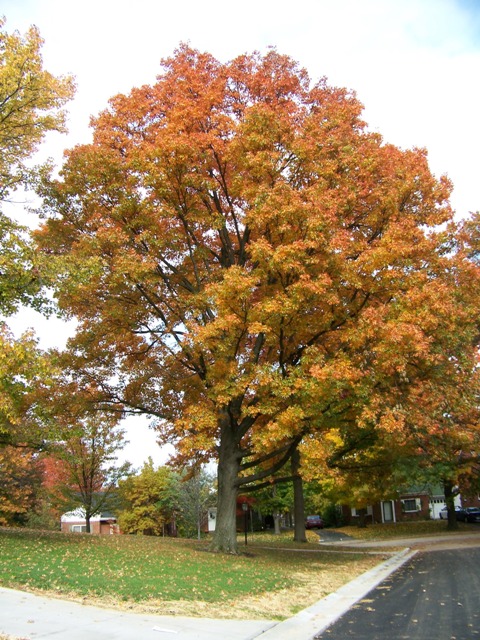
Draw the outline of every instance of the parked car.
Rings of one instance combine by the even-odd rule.
[[[456,507],[455,510],[456,520],[465,522],[467,519],[467,510],[460,507]],[[441,519],[448,519],[448,512],[447,507],[445,507],[440,511],[439,515]]]
[[[469,507],[465,509],[466,515],[466,521],[472,523],[480,522],[480,508],[476,507]]]
[[[307,516],[305,524],[306,529],[315,529],[313,528],[323,529],[324,525],[323,519],[318,515],[310,515],[312,516]]]

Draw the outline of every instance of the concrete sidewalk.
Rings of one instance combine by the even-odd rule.
[[[91,637],[100,640],[160,640],[164,638],[176,638],[180,640],[251,640],[258,638],[265,640],[309,640],[336,620],[356,602],[415,554],[406,548],[325,598],[291,618],[282,622],[260,620],[226,620],[148,615],[99,608],[8,589],[0,588],[0,632],[24,639],[51,638],[58,640],[86,640]]]

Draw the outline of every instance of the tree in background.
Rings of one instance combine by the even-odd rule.
[[[0,448],[0,526],[23,526],[27,524],[31,514],[36,511],[39,501],[42,478],[42,468],[36,452],[23,448],[5,446]]]
[[[189,537],[194,537],[201,538],[202,528],[206,521],[208,509],[216,504],[216,494],[214,476],[201,468],[199,469],[187,470],[186,474],[178,474],[178,482],[176,504],[178,509],[177,526],[180,534]]]
[[[321,441],[313,440],[304,443],[304,475],[308,478],[316,478],[322,487],[321,493],[334,502],[355,507],[361,512],[376,501],[397,498],[400,492],[408,492],[414,486],[443,486],[449,513],[447,525],[451,530],[458,527],[454,505],[454,496],[461,492],[465,495],[477,495],[480,478],[479,454],[480,450],[479,373],[477,362],[478,358],[474,325],[460,322],[451,336],[442,336],[435,361],[427,371],[419,371],[411,381],[397,386],[397,402],[392,408],[389,421],[373,429],[371,424],[352,431],[333,429]]]
[[[280,524],[282,515],[293,512],[293,494],[291,482],[276,483],[272,482],[267,486],[252,493],[252,495],[255,500],[255,507],[262,515],[264,520],[268,523],[273,522],[274,533],[278,536],[281,532]]]
[[[164,536],[169,526],[174,525],[175,515],[178,510],[177,499],[177,491],[178,483],[174,473],[170,468],[164,466],[154,467],[153,461],[150,457],[138,474],[129,476],[119,482],[119,490],[120,508],[118,520],[122,532],[158,536]]]
[[[449,529],[458,529],[458,524],[455,512],[454,497],[461,492],[465,495],[477,495],[480,479],[480,374],[476,349],[465,350],[450,362],[455,374],[450,382],[445,370],[437,380],[432,377],[422,385],[412,389],[416,401],[412,410],[408,415],[409,436],[410,448],[415,447],[413,455],[424,478],[443,485],[448,512],[447,525]]]
[[[331,428],[341,428],[344,439],[362,429],[385,431],[403,424],[395,411],[400,389],[434,366],[438,356],[431,338],[438,317],[451,336],[463,321],[470,327],[473,319],[462,309],[456,287],[468,267],[444,241],[441,228],[452,219],[449,180],[431,175],[424,150],[400,150],[367,130],[356,95],[321,81],[312,85],[305,70],[277,52],[241,56],[226,64],[183,45],[164,64],[156,83],[116,97],[93,123],[93,142],[70,150],[59,178],[43,182],[45,224],[37,236],[40,248],[49,256],[50,279],[62,311],[79,319],[79,331],[69,346],[79,379],[95,380],[104,392],[104,402],[154,416],[161,440],[176,443],[179,463],[195,458],[197,463],[218,457],[218,510],[212,550],[236,553],[236,499],[239,492],[265,481],[285,465],[305,438],[320,441]],[[478,290],[478,273],[469,272],[471,288]]]
[[[75,422],[70,424],[65,432],[65,439],[52,448],[52,455],[61,461],[61,474],[59,480],[51,491],[52,498],[57,507],[65,511],[71,511],[81,507],[85,513],[87,534],[90,532],[90,521],[93,516],[116,507],[118,503],[118,482],[130,472],[130,463],[118,464],[117,455],[125,444],[124,431],[117,426],[117,419],[109,415],[91,413],[79,418]]]
[[[39,494],[39,498],[35,509],[29,513],[27,525],[30,528],[48,530],[59,530],[61,526],[61,517],[64,512],[62,500],[58,500],[59,487],[68,484],[68,470],[62,460],[54,457],[49,451],[47,446],[45,451],[40,454],[39,459],[41,471],[41,486]]]

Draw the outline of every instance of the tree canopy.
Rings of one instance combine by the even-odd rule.
[[[28,333],[16,340],[4,324],[0,322],[0,446],[9,445],[42,449],[49,436],[51,422],[46,400],[50,394],[48,389],[53,377],[53,368],[47,357],[39,351],[35,337]]]
[[[218,458],[218,513],[213,549],[236,552],[235,503],[237,492],[265,479],[287,462],[302,440],[321,441],[324,432],[339,427],[346,434],[403,429],[401,414],[396,409],[402,390],[449,355],[439,349],[436,335],[454,343],[456,329],[463,322],[460,340],[475,332],[471,304],[463,308],[458,289],[479,279],[458,242],[454,251],[441,228],[452,220],[449,180],[432,176],[424,149],[401,150],[369,131],[361,117],[362,106],[352,92],[327,85],[325,78],[314,84],[293,60],[272,50],[265,54],[243,55],[226,64],[183,44],[163,65],[156,83],[113,98],[106,110],[93,120],[93,143],[70,149],[59,178],[45,181],[43,188],[45,222],[37,237],[40,249],[49,257],[50,279],[62,311],[79,319],[79,331],[70,344],[72,365],[85,380],[95,380],[107,404],[154,416],[160,439],[176,444],[179,460]]]
[[[9,33],[5,30],[5,19],[0,19],[0,200],[4,200],[7,195],[18,186],[24,184],[31,171],[24,162],[34,154],[47,132],[52,131],[65,132],[65,112],[62,108],[74,93],[74,82],[70,76],[56,77],[43,68],[41,52],[43,41],[37,28],[32,26],[24,36],[17,32]]]
[[[74,84],[71,77],[56,77],[43,68],[41,49],[43,42],[36,27],[32,27],[24,37],[17,32],[9,34],[5,28],[5,20],[0,18],[0,203],[4,202],[18,187],[26,187],[35,171],[30,159],[48,131],[65,131],[65,113],[62,106],[73,96]],[[26,335],[17,341],[2,322],[0,324],[0,446],[5,444],[38,447],[42,446],[45,435],[41,431],[43,409],[35,396],[35,390],[46,386],[50,375],[45,356],[41,353],[32,335]],[[14,222],[0,210],[0,316],[10,316],[23,304],[38,307],[46,301],[40,294],[42,288],[35,250],[25,228]]]
[[[120,481],[119,486],[120,507],[119,524],[123,533],[133,533],[145,535],[165,535],[165,530],[174,520],[174,512],[177,507],[177,490],[178,480],[171,468],[163,466],[155,468],[151,456],[144,464],[139,473]]]

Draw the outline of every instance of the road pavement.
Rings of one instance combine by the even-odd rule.
[[[322,640],[383,640],[387,638],[398,640],[468,640],[480,637],[480,612],[479,607],[480,581],[480,547],[457,549],[440,549],[420,552],[401,568],[384,581],[354,606],[334,624],[315,637]]]

